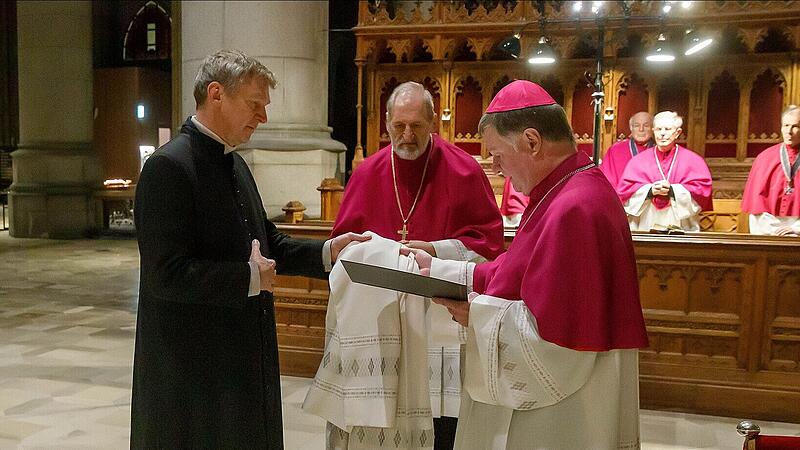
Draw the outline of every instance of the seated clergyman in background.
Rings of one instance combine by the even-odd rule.
[[[401,242],[410,247],[423,249],[443,259],[478,261],[495,258],[503,249],[503,228],[500,213],[489,182],[483,170],[472,156],[433,133],[437,120],[431,95],[420,83],[407,82],[398,86],[389,96],[386,107],[386,125],[391,144],[365,160],[354,172],[347,185],[331,236],[335,237],[353,231],[371,231],[387,239]],[[431,398],[436,436],[436,448],[452,449],[461,395],[459,326],[452,321],[444,308],[434,304],[429,311],[432,329],[429,354]]]
[[[500,209],[503,220],[503,226],[508,227],[515,228],[519,226],[521,217],[529,202],[529,198],[515,190],[511,182],[510,178],[506,177],[502,197]]]
[[[637,155],[646,149],[653,146],[652,119],[651,115],[644,111],[636,113],[630,117],[629,122],[630,134],[629,138],[621,140],[613,144],[607,151],[600,165],[601,170],[609,181],[611,185],[615,188],[627,164],[631,158]]]
[[[682,118],[672,111],[664,111],[655,116],[653,122],[653,130],[656,146],[640,153],[629,161],[616,187],[617,192],[625,207],[631,231],[647,231],[653,228],[678,228],[688,231],[699,231],[699,212],[712,209],[712,179],[707,165],[702,157],[689,149],[679,146],[676,142],[682,131]]]
[[[496,169],[510,177],[516,189],[531,198],[515,237],[507,251],[492,262],[480,263],[443,261],[413,248],[421,272],[437,278],[464,282],[473,290],[469,302],[439,299],[433,301],[447,306],[454,319],[467,328],[464,391],[456,441],[457,449],[605,449],[638,448],[638,349],[648,345],[641,308],[632,241],[624,211],[612,187],[586,155],[577,152],[573,134],[563,109],[539,85],[519,79],[504,87],[493,99],[478,126]],[[590,269],[575,273],[576,262]]]
[[[753,163],[743,194],[742,211],[750,214],[749,225],[750,233],[783,236],[795,236],[800,235],[800,164],[798,153],[800,146],[800,107],[791,104],[781,115],[781,130],[783,142],[768,148],[761,152]]]

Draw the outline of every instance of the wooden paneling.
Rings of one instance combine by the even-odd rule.
[[[306,278],[278,275],[274,294],[275,300],[276,326],[278,337],[281,373],[287,375],[311,377],[315,374],[322,356],[325,336],[325,321],[329,291],[327,281]],[[278,225],[282,231],[295,237],[319,239],[327,239],[331,229],[331,223],[321,223],[316,226],[290,225],[286,224]]]
[[[639,235],[634,237],[640,280],[640,292],[651,345],[640,353],[640,393],[642,407],[741,417],[800,422],[800,371],[798,367],[800,356],[800,244],[797,240],[764,239],[750,236],[718,235],[659,237]]]
[[[780,141],[777,106],[784,107],[800,99],[800,60],[796,57],[800,44],[800,2],[762,1],[696,2],[691,9],[675,8],[658,22],[654,17],[662,14],[659,2],[636,2],[627,12],[619,9],[624,2],[607,2],[605,8],[610,17],[630,16],[625,21],[609,20],[605,25],[605,39],[598,43],[598,27],[591,21],[576,21],[571,8],[556,8],[556,2],[408,2],[401,8],[390,6],[397,2],[360,2],[358,24],[353,30],[357,40],[356,59],[366,73],[366,123],[357,122],[357,136],[364,131],[367,156],[385,144],[381,92],[391,78],[419,80],[429,76],[438,79],[443,108],[452,109],[451,122],[441,121],[439,131],[444,139],[455,140],[455,122],[463,122],[453,102],[459,81],[465,73],[481,82],[484,108],[504,81],[526,79],[541,83],[546,77],[555,77],[563,88],[562,102],[578,138],[578,149],[592,154],[593,128],[592,107],[583,72],[595,70],[594,55],[602,44],[605,89],[604,107],[615,113],[602,121],[599,146],[604,151],[626,133],[629,114],[635,109],[648,109],[651,113],[671,109],[684,116],[683,134],[677,141],[705,157],[713,177],[714,198],[740,198],[753,159],[762,149]],[[679,47],[688,23],[716,37],[714,45],[692,57],[679,56],[673,64],[662,65],[645,62],[643,53],[662,31]],[[530,65],[525,61],[543,32],[536,24],[540,20],[559,19],[547,25],[545,31],[559,57],[557,63],[547,67]],[[621,95],[620,83],[635,73],[646,88],[646,97]],[[521,57],[512,60],[497,47],[514,32],[520,32]],[[768,68],[782,88],[753,84]],[[485,147],[477,141],[463,143],[468,151],[488,158]],[[724,72],[725,83],[712,83]]]
[[[705,233],[680,236],[635,235],[634,240],[640,283],[641,300],[651,345],[640,352],[640,395],[642,408],[669,410],[800,423],[800,333],[800,239]],[[294,277],[279,277],[275,298],[282,373],[310,377],[315,373],[322,355],[328,288],[325,281]],[[327,238],[331,224],[312,223],[304,225],[280,225],[283,231],[298,237]],[[507,244],[514,237],[508,233]]]

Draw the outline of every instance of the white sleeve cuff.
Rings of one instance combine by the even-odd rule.
[[[325,241],[322,250],[322,261],[325,272],[330,272],[332,269],[332,260],[331,247],[332,239],[330,239]]]
[[[430,324],[429,337],[429,345],[437,347],[449,347],[458,346],[466,341],[466,331],[461,325],[454,321],[446,308],[440,305],[432,303],[429,309]],[[464,284],[466,280],[465,268],[468,263],[464,261],[442,260],[437,257],[432,259],[431,268],[431,277],[437,278]]]
[[[431,241],[436,253],[436,257],[440,259],[447,260],[482,262],[487,260],[480,255],[466,247],[459,239],[446,239],[446,240]]]
[[[436,278],[454,282],[460,284],[467,284],[467,275],[469,262],[464,261],[444,260],[437,257],[432,259],[431,265],[430,276]]]
[[[688,190],[680,184],[672,184],[674,195],[674,209],[676,216],[679,220],[686,220],[697,215],[701,212],[702,208],[696,203]]]
[[[639,217],[642,213],[647,203],[649,193],[652,189],[653,183],[642,185],[623,205],[626,212],[629,216]]]
[[[466,283],[468,292],[474,292],[473,273],[477,263],[468,262],[466,266]]]
[[[765,212],[760,214],[751,215],[749,216],[750,234],[775,235],[775,230],[780,227],[785,226],[789,227],[796,233],[800,232],[800,220],[798,217],[790,216],[776,216]]]
[[[249,261],[248,264],[250,268],[250,280],[248,292],[248,297],[256,296],[260,294],[261,291],[260,286],[260,273],[257,265],[254,261]]]

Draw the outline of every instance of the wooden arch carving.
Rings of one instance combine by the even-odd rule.
[[[655,110],[651,112],[654,114],[663,111],[673,111],[683,118],[683,130],[682,134],[678,139],[679,143],[685,144],[690,133],[691,124],[689,120],[689,105],[690,88],[689,81],[685,78],[681,76],[675,75],[660,80],[655,90]]]
[[[735,71],[724,68],[714,77],[708,80],[708,91],[706,129],[707,134],[705,152],[705,157],[735,157],[739,122],[739,107],[741,84],[735,75]]]
[[[755,76],[750,93],[749,118],[747,140],[747,157],[755,157],[766,148],[781,141],[781,121],[780,114],[785,105],[786,93],[786,79],[780,71],[772,67],[767,67]]]
[[[453,95],[454,101],[454,133],[453,137],[457,141],[464,139],[478,138],[478,130],[477,126],[483,111],[483,86],[480,78],[470,74],[462,77],[455,82]],[[472,152],[465,148],[469,152],[473,154],[480,154],[480,143],[478,142],[478,152]]]

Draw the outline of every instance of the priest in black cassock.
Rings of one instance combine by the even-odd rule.
[[[258,124],[267,122],[266,107],[269,103],[269,88],[275,88],[275,76],[257,60],[235,51],[221,51],[205,59],[197,74],[194,90],[198,113],[186,120],[178,136],[151,155],[143,169],[136,190],[135,215],[141,262],[140,285],[133,376],[131,448],[242,448],[283,449],[280,383],[272,288],[276,273],[325,278],[340,250],[353,240],[365,240],[369,238],[351,233],[328,241],[298,240],[281,233],[267,218],[254,180],[243,158],[232,151],[235,146],[248,141]]]

